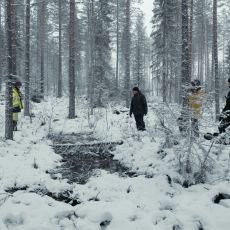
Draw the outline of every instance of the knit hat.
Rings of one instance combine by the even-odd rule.
[[[133,90],[134,91],[135,91],[139,92],[139,88],[138,87],[134,87]]]
[[[17,79],[14,79],[12,83],[13,83],[13,85],[17,87],[21,87],[22,85],[21,81]]]
[[[199,79],[196,79],[192,81],[191,84],[192,86],[196,86],[197,87],[201,85],[201,83]]]

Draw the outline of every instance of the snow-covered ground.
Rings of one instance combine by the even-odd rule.
[[[165,136],[159,123],[160,113],[162,106],[157,103],[150,103],[149,113],[146,118],[147,132],[139,133],[135,129],[134,119],[129,117],[125,111],[120,114],[114,114],[115,106],[110,106],[106,109],[95,109],[95,116],[90,116],[87,107],[87,102],[80,98],[76,104],[76,120],[67,120],[67,99],[58,99],[51,98],[40,104],[33,104],[32,110],[35,116],[32,120],[21,117],[19,125],[19,131],[15,133],[14,141],[4,141],[4,105],[0,104],[0,225],[0,230],[12,229],[19,230],[70,230],[74,229],[83,230],[170,230],[189,229],[230,230],[230,199],[223,200],[218,204],[214,203],[214,197],[220,193],[230,194],[230,176],[229,172],[230,162],[229,158],[230,146],[214,145],[211,150],[210,157],[213,161],[212,168],[207,177],[208,183],[196,185],[186,188],[181,186],[184,179],[178,172],[178,152],[176,148],[180,148],[184,141],[177,136],[176,115],[172,115],[169,108],[166,114],[166,126],[173,130],[180,144],[169,149],[159,152],[165,144]],[[139,175],[133,178],[123,177],[100,170],[84,185],[76,184],[68,184],[65,179],[52,179],[48,172],[61,164],[61,156],[55,154],[52,148],[52,142],[46,137],[55,133],[69,134],[74,133],[92,133],[97,139],[105,141],[124,141],[123,145],[117,146],[114,157]],[[73,191],[72,195],[80,200],[81,204],[75,206],[57,201],[48,196],[33,192],[38,188],[44,188],[54,194],[69,190]],[[200,138],[200,142],[204,149],[209,150],[211,143]],[[204,117],[203,124],[210,118],[208,114]],[[13,188],[24,188],[14,192],[9,192]],[[194,147],[198,156],[200,150]],[[125,108],[116,107],[117,111]],[[173,180],[170,184],[168,175]],[[201,127],[204,132],[205,127]]]

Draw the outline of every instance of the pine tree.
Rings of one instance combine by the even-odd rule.
[[[130,14],[131,4],[130,0],[126,0],[125,16],[125,20],[124,35],[123,33],[124,39],[124,52],[125,68],[125,72],[124,87],[126,102],[126,107],[129,107],[130,101],[130,55],[131,37],[131,21]]]
[[[136,33],[136,37],[134,42],[133,40],[134,45],[134,49],[135,51],[133,67],[134,71],[133,75],[134,77],[133,82],[134,80],[133,85],[135,85],[139,87],[143,90],[144,90],[145,82],[145,67],[146,69],[145,62],[145,44],[147,39],[145,38],[147,37],[144,24],[144,17],[142,13],[139,13],[137,17],[135,29]]]
[[[0,3],[0,93],[2,89],[3,78],[3,74],[4,62],[4,51],[5,53],[4,44],[5,43],[4,39],[5,41],[4,36],[4,31],[2,25],[2,6]]]
[[[62,97],[62,87],[63,89],[62,82],[63,82],[62,79],[62,0],[59,0],[58,3],[58,9],[59,21],[58,25],[59,23],[59,58],[58,63],[59,61],[58,68],[58,95],[57,93],[58,98]]]
[[[182,67],[181,71],[182,84],[183,88],[182,89],[183,101],[183,105],[186,106],[187,106],[187,96],[186,98],[187,92],[187,87],[191,81],[189,74],[189,44],[188,46],[189,41],[188,16],[188,0],[182,0],[182,57],[181,59],[182,63]]]
[[[75,6],[75,0],[70,0],[69,7],[70,11],[69,26],[69,117],[70,119],[74,119],[75,117],[75,58],[76,54],[75,49],[75,35],[76,37],[75,30],[76,11]]]
[[[26,3],[26,33],[25,56],[25,107],[24,114],[25,116],[29,116],[30,114],[30,9],[31,5],[30,4],[30,0],[27,0]]]
[[[217,32],[217,0],[213,0],[213,53],[214,67],[215,85],[215,107],[216,119],[217,121],[220,113],[220,90],[219,81],[218,64],[218,49]]]
[[[45,91],[44,87],[45,81],[44,63],[45,59],[45,24],[46,20],[45,19],[46,15],[45,10],[46,12],[46,4],[45,0],[41,0],[39,4],[40,5],[39,12],[39,23],[40,29],[39,33],[40,39],[40,74],[40,93],[41,97],[44,97],[44,93]]]
[[[6,84],[6,101],[5,108],[6,106],[5,115],[5,138],[8,139],[13,139],[13,125],[12,118],[13,120],[12,114],[13,116],[12,99],[12,83],[13,79],[16,75],[16,20],[15,15],[16,9],[15,10],[16,3],[15,5],[15,0],[7,0],[6,5],[7,3],[7,23],[6,21],[7,27],[7,42],[8,56],[7,60],[8,68],[8,78]]]
[[[176,24],[177,16],[177,0],[165,0],[167,1],[159,0],[155,0],[154,5],[152,25],[153,23],[153,31],[151,35],[153,42],[153,56],[155,57],[152,64],[152,69],[156,68],[158,74],[161,74],[162,86],[162,93],[163,101],[166,102],[167,100],[167,96],[170,92],[168,85],[169,82],[173,80],[173,77],[177,77],[177,75],[179,64],[178,60],[180,60],[179,55],[178,49],[179,45],[177,33],[177,28]],[[160,80],[158,75],[157,77],[158,81]],[[155,62],[155,60],[156,59],[159,61]],[[154,66],[157,65],[157,67]]]
[[[95,98],[96,96],[97,100],[95,103],[99,106],[103,106],[102,98],[105,93],[110,88],[109,75],[111,75],[111,49],[110,44],[111,46],[110,31],[111,23],[112,21],[110,17],[111,12],[110,11],[110,1],[106,0],[98,0],[96,11],[95,37],[95,67],[94,71],[95,75],[95,82],[96,86],[95,91]]]

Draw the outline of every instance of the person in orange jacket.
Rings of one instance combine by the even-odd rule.
[[[199,119],[201,118],[202,114],[202,107],[204,96],[204,94],[202,90],[200,80],[196,79],[191,82],[191,92],[189,96],[188,97],[188,102],[191,113],[191,125],[193,134],[195,137],[199,137]]]

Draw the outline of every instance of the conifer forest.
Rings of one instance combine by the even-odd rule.
[[[224,0],[0,0],[0,230],[230,230],[230,221],[230,0]]]

